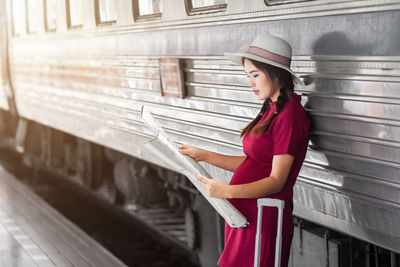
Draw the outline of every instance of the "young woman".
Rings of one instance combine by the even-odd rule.
[[[309,139],[309,121],[305,111],[300,102],[300,97],[294,93],[294,81],[302,83],[290,69],[291,53],[291,47],[287,42],[277,37],[268,35],[258,35],[251,45],[243,46],[238,53],[225,54],[231,61],[243,65],[246,73],[249,78],[250,86],[259,99],[264,101],[260,114],[242,130],[244,156],[228,156],[200,149],[190,145],[179,146],[180,152],[193,158],[198,161],[204,161],[230,171],[235,171],[229,185],[218,179],[210,179],[197,175],[198,180],[211,197],[226,198],[248,219],[249,225],[244,228],[231,228],[226,223],[225,232],[225,248],[218,263],[222,267],[249,267],[254,265],[255,238],[257,221],[257,198],[267,197],[281,199],[285,201],[282,232],[281,266],[287,266],[289,258],[290,250],[294,227],[292,215],[293,205],[293,187],[300,169],[304,160]],[[260,266],[274,266],[275,242],[277,227],[277,210],[264,208],[263,218]]]

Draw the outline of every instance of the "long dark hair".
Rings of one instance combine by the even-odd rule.
[[[257,125],[256,125],[261,119],[264,113],[268,110],[270,105],[271,99],[266,99],[263,104],[260,112],[257,117],[246,126],[242,131],[240,135],[242,137],[248,133],[251,132],[256,135],[260,135],[267,130],[272,122],[278,115],[289,98],[294,92],[294,87],[293,78],[290,72],[280,68],[264,63],[250,59],[247,59],[258,69],[262,71],[268,75],[273,82],[277,78],[279,82],[280,88],[280,94],[277,100],[275,113],[271,117]]]

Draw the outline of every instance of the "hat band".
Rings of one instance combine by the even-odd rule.
[[[290,67],[291,59],[287,57],[279,55],[273,53],[258,47],[252,46],[250,46],[247,51],[247,53],[250,53],[257,56],[264,58],[283,65],[289,67]]]

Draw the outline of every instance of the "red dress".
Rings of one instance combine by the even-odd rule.
[[[248,133],[243,139],[243,148],[246,158],[237,168],[231,180],[230,185],[249,183],[268,177],[272,168],[272,160],[274,155],[289,154],[295,157],[286,183],[281,192],[267,197],[285,200],[285,206],[283,215],[281,263],[282,267],[287,266],[289,258],[291,242],[294,228],[292,215],[293,205],[293,187],[305,156],[309,139],[309,121],[305,111],[300,102],[301,97],[295,94],[284,106],[280,113],[271,124],[268,130],[258,137]],[[224,267],[250,267],[254,265],[255,239],[257,220],[257,199],[232,199],[228,200],[249,220],[249,225],[244,228],[232,228],[225,224],[225,248],[217,265]],[[264,208],[263,215],[261,250],[260,266],[269,267],[274,266],[275,244],[277,224],[277,210],[273,208]],[[269,118],[275,110],[276,102],[273,102],[261,120]]]

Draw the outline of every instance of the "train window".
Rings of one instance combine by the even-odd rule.
[[[31,33],[36,33],[40,31],[41,30],[41,26],[40,21],[41,18],[40,13],[41,15],[42,1],[40,0],[27,0],[27,4],[28,22],[28,32]]]
[[[96,18],[97,24],[107,24],[115,22],[117,19],[117,11],[116,0],[96,0]]]
[[[67,10],[67,19],[68,27],[71,28],[75,28],[82,27],[83,23],[83,10],[82,1],[80,0],[67,0],[67,6],[66,4]]]
[[[26,8],[25,4],[26,4],[25,0],[13,0],[15,1],[11,1],[12,5],[12,10],[13,30],[13,35],[16,36],[20,35],[24,32],[26,19],[25,20],[26,13],[25,15]]]
[[[56,0],[45,0],[45,19],[46,17],[45,23],[46,27],[46,31],[55,31],[57,26],[57,5],[58,1]]]
[[[268,5],[274,5],[281,4],[294,3],[301,2],[316,1],[314,0],[265,0],[265,3]]]
[[[227,4],[227,0],[186,0],[186,6],[188,14],[190,15],[202,13],[207,13],[225,11],[226,9]]]
[[[134,0],[133,3],[133,7],[134,15],[135,19],[148,19],[160,17],[162,13],[162,1],[160,0]]]

